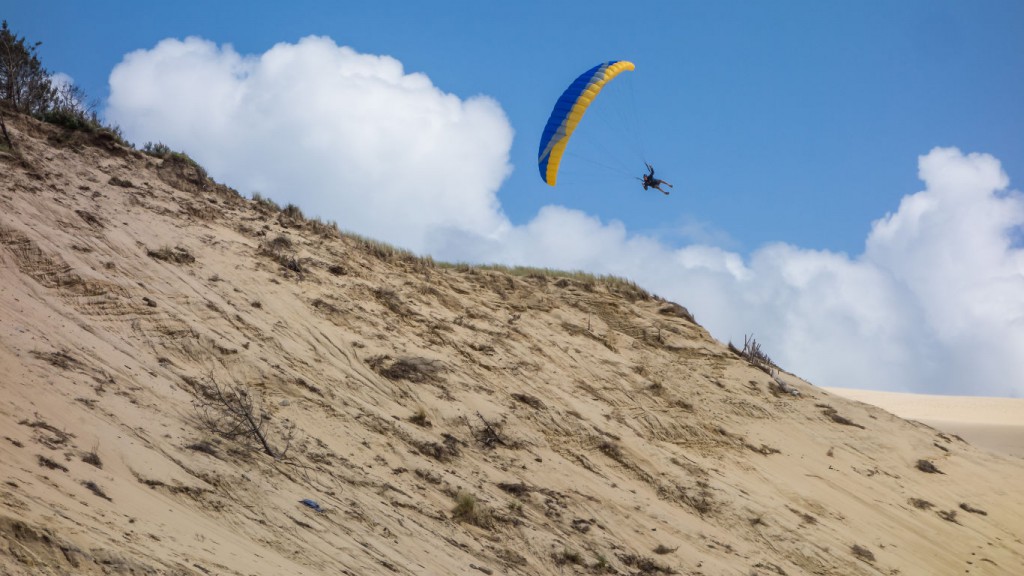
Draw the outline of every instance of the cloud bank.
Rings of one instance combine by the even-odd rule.
[[[1009,180],[994,157],[938,147],[917,160],[924,190],[905,196],[895,211],[874,222],[861,255],[855,257],[783,244],[766,245],[746,257],[712,246],[693,244],[678,249],[629,231],[623,222],[604,222],[585,213],[560,206],[545,206],[527,223],[513,226],[503,213],[496,193],[511,170],[509,158],[513,131],[498,103],[484,96],[462,99],[438,89],[424,74],[409,74],[391,57],[361,54],[321,37],[307,37],[294,44],[280,44],[255,57],[197,38],[162,41],[151,49],[129,53],[111,74],[107,119],[120,125],[128,138],[138,142],[158,141],[188,152],[218,178],[245,192],[260,192],[282,203],[294,202],[307,213],[339,222],[339,226],[443,259],[579,269],[628,277],[658,294],[687,306],[718,339],[739,342],[751,332],[777,363],[819,385],[939,393],[1024,396],[1024,251],[1019,241],[1024,229],[1024,196],[1009,189]]]
[[[495,193],[511,169],[508,158],[513,132],[500,106],[487,96],[461,100],[436,88],[425,75],[404,73],[401,63],[391,57],[360,54],[323,37],[307,37],[295,44],[278,44],[260,56],[250,57],[199,38],[162,41],[152,49],[130,53],[112,71],[107,119],[120,125],[128,137],[140,142],[159,140],[173,148],[186,150],[216,177],[245,192],[259,192],[283,204],[296,203],[308,214],[335,220],[349,230],[398,243],[416,251],[426,250],[425,238],[443,227],[488,236],[507,226]]]

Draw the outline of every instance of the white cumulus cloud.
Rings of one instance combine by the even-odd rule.
[[[150,49],[127,54],[111,73],[107,119],[120,125],[128,138],[140,142],[159,141],[196,157],[215,177],[247,192],[259,192],[281,203],[296,203],[308,214],[338,221],[344,228],[394,242],[416,251],[426,251],[428,236],[446,227],[488,237],[508,225],[495,196],[511,169],[508,158],[513,132],[500,106],[489,97],[475,97],[464,100],[437,89],[425,75],[405,72],[400,62],[390,57],[360,54],[323,37],[307,37],[294,44],[281,43],[259,56],[242,56],[231,48],[197,38],[167,39]]]
[[[938,147],[917,160],[924,190],[905,196],[895,211],[874,222],[862,255],[854,256],[781,244],[766,245],[747,256],[699,243],[677,248],[569,207],[545,206],[526,224],[512,226],[503,213],[496,193],[511,170],[509,159],[513,131],[498,103],[487,97],[460,98],[442,91],[424,74],[407,73],[395,58],[358,53],[322,37],[307,37],[294,44],[280,44],[255,57],[201,39],[165,40],[150,49],[129,53],[110,75],[111,94],[105,115],[136,142],[159,141],[190,153],[216,177],[245,192],[257,191],[358,232],[447,260],[541,266],[623,276],[688,307],[716,338],[738,342],[752,332],[773,360],[819,385],[964,394],[1024,396],[1024,249],[1015,243],[1024,228],[1024,198],[1012,190],[997,158]]]

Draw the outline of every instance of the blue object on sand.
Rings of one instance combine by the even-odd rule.
[[[304,505],[318,512],[322,513],[323,511],[318,503],[313,500],[307,498],[300,501]]]

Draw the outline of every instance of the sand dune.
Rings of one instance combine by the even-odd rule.
[[[949,433],[958,435],[975,445],[1019,457],[1024,458],[1024,399],[913,394],[838,388],[826,388],[829,392],[880,407],[900,417],[921,422]]]
[[[348,234],[266,200],[252,201],[211,180],[185,156],[156,158],[124,147],[109,135],[71,132],[22,117],[7,120],[16,151],[0,150],[0,574],[347,575],[614,574],[769,575],[1024,574],[1024,459],[965,443],[953,435],[824,390],[782,370],[771,376],[711,337],[681,305],[664,301],[627,282],[565,274],[446,266]],[[238,436],[219,390],[241,400],[258,427]]]

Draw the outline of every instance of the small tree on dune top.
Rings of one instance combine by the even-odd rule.
[[[43,67],[36,52],[41,43],[28,44],[24,37],[19,37],[10,30],[5,19],[0,26],[0,105],[13,110],[34,115],[38,115],[50,110],[53,106],[57,97],[57,89],[54,85],[47,70]]]

